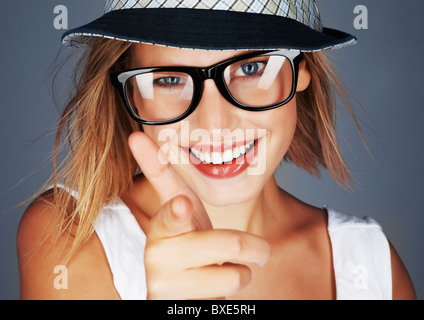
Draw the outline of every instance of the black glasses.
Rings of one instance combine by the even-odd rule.
[[[296,91],[299,64],[303,57],[303,53],[298,50],[275,50],[267,51],[253,52],[220,62],[212,66],[203,68],[193,67],[155,67],[135,69],[111,74],[112,83],[119,91],[125,105],[131,117],[141,124],[154,125],[161,125],[175,123],[189,116],[198,105],[202,97],[204,81],[208,79],[213,79],[221,95],[229,102],[239,108],[250,111],[262,111],[277,108],[289,102],[293,97]]]

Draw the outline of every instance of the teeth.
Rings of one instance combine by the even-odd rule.
[[[233,157],[233,153],[231,149],[228,149],[230,150],[227,150],[223,153],[223,157],[222,158],[223,162],[227,162],[232,161]]]
[[[205,158],[204,154],[200,152],[198,152],[199,154],[198,159],[203,162]]]
[[[207,163],[211,163],[211,160],[209,152],[205,152],[204,155],[204,159],[203,161]]]
[[[243,154],[245,153],[243,152],[244,153],[241,152],[241,148],[237,147],[233,149],[232,152],[232,157],[237,158],[242,154]],[[243,148],[244,150],[244,145]]]
[[[234,159],[238,158],[243,155],[248,151],[254,146],[254,142],[253,142],[231,149],[226,150],[222,153],[218,152],[213,152],[209,153],[208,151],[201,151],[197,149],[190,149],[190,151],[196,158],[205,163],[209,164],[211,163],[216,164],[220,164],[230,162]]]
[[[246,150],[245,146],[241,146],[239,149],[240,154],[245,154]]]
[[[213,164],[221,164],[222,162],[222,160],[221,153],[216,152],[212,152],[211,155],[211,159]]]

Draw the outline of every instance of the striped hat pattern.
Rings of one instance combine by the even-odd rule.
[[[143,8],[181,8],[192,9],[219,10],[272,15],[293,19],[304,24],[317,31],[322,32],[323,28],[320,18],[319,12],[314,0],[204,0],[200,1],[194,0],[106,0],[105,13],[117,10]]]
[[[343,48],[356,42],[356,38],[339,30],[324,28],[317,5],[314,0],[106,0],[103,17],[81,27],[66,31],[62,37],[62,43],[71,46],[78,46],[87,44],[90,38],[97,37],[140,43],[148,43],[169,46],[217,50],[230,49],[249,49],[292,48],[304,51],[314,51]],[[170,9],[183,9],[177,13]],[[166,22],[161,25],[158,21]]]

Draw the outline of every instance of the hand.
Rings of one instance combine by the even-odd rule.
[[[253,263],[263,265],[270,257],[270,245],[264,240],[249,233],[233,230],[213,230],[210,220],[200,200],[195,194],[182,180],[166,160],[165,156],[156,144],[145,133],[137,132],[131,135],[129,139],[130,148],[141,170],[158,194],[161,202],[161,208],[151,220],[146,236],[145,263],[148,299],[192,299],[215,298],[230,296],[236,294],[248,285],[251,279],[251,271],[246,264]]]

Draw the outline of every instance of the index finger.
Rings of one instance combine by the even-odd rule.
[[[194,217],[202,228],[212,228],[212,225],[202,204],[198,198],[194,193],[185,183],[175,171],[170,164],[165,155],[154,141],[143,132],[134,132],[128,139],[129,145],[134,157],[143,173],[158,194],[162,206],[163,205],[178,195],[185,195],[192,201],[193,209],[195,213]]]
[[[137,132],[130,135],[129,140],[129,146],[142,172],[152,185],[158,194],[161,204],[161,206],[182,192],[182,190],[186,188],[184,183],[171,167],[164,154],[153,140],[144,133],[140,132]]]

